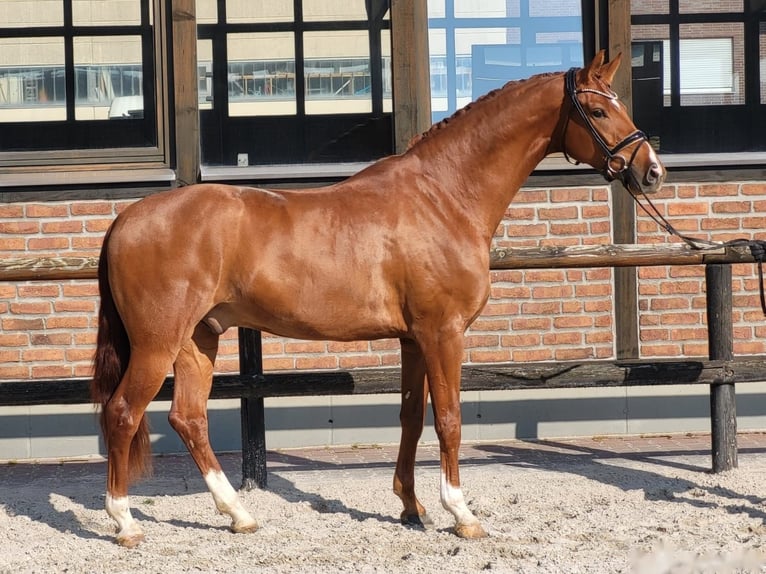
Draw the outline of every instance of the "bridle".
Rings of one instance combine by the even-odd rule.
[[[584,88],[578,89],[576,85],[576,74],[579,68],[572,68],[567,71],[565,78],[565,89],[573,108],[582,120],[591,136],[604,155],[605,165],[601,172],[607,181],[618,180],[631,192],[628,178],[632,179],[637,189],[640,189],[631,168],[638,151],[644,143],[648,143],[648,138],[644,132],[637,129],[611,148],[597,130],[588,116],[578,98],[578,94],[585,93],[591,93],[599,95],[610,100],[616,100],[617,96],[614,92],[610,93],[590,88]],[[580,162],[572,161],[566,150],[566,132],[572,115],[568,115],[564,129],[562,140],[563,153],[568,162],[576,164]],[[618,153],[636,142],[640,142],[633,150],[628,160]]]
[[[759,277],[760,301],[763,313],[766,317],[766,294],[764,290],[764,281],[763,264],[766,260],[766,241],[753,239],[736,239],[724,242],[718,242],[700,238],[690,237],[678,232],[653,203],[636,180],[631,168],[638,151],[644,143],[649,143],[645,132],[637,129],[611,148],[595,128],[585,111],[577,96],[581,93],[593,93],[611,100],[617,100],[617,94],[589,88],[577,89],[576,84],[577,68],[570,68],[565,75],[565,89],[573,108],[581,118],[593,139],[604,155],[605,166],[601,173],[608,181],[619,180],[642,210],[662,229],[668,233],[677,237],[693,249],[702,251],[724,247],[748,246],[756,263]],[[571,159],[566,150],[566,133],[571,117],[571,112],[567,117],[562,136],[563,155],[571,163],[580,163]],[[640,142],[633,150],[627,161],[619,152],[636,142]],[[638,199],[637,192],[644,198],[646,205]]]

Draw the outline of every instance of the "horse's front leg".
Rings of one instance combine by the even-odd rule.
[[[393,490],[402,501],[404,507],[401,517],[402,524],[424,527],[433,525],[428,516],[425,509],[417,498],[415,492],[414,468],[417,448],[424,425],[427,393],[425,364],[423,355],[417,343],[413,340],[401,339],[402,373],[400,422],[401,426],[401,438],[394,479]]]
[[[427,345],[421,344],[425,355],[428,381],[435,421],[435,428],[440,444],[441,476],[440,498],[442,505],[455,517],[455,533],[462,538],[472,539],[486,537],[487,533],[467,506],[460,486],[459,469],[459,450],[461,439],[460,385],[463,350],[463,332],[446,333],[443,331],[433,334],[434,340]]]

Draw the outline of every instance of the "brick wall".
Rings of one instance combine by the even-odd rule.
[[[614,358],[612,269],[500,271],[492,273],[492,295],[486,309],[467,334],[464,360],[471,362],[603,359]],[[88,376],[95,340],[97,293],[95,281],[0,283],[0,379]],[[494,240],[504,246],[611,244],[611,202],[608,187],[522,190],[507,211]],[[703,266],[643,268],[639,270],[640,350],[643,357],[699,356],[707,354]],[[47,255],[97,255],[105,228],[128,201],[35,202],[0,204],[0,257]],[[719,185],[667,185],[656,198],[657,205],[679,230],[689,234],[721,240],[744,236],[766,238],[766,184],[744,182]],[[346,343],[299,341],[264,335],[264,365],[267,370],[314,369],[341,369],[399,364],[397,340]],[[734,265],[735,350],[736,354],[763,354],[766,325],[758,303],[757,277],[753,264]],[[237,370],[236,330],[230,330],[223,338],[216,370],[224,372]],[[673,241],[644,215],[638,215],[639,243]]]

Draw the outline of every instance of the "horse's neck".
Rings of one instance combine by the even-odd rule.
[[[430,175],[439,181],[442,199],[459,204],[462,211],[489,241],[501,220],[509,204],[521,186],[546,154],[554,150],[551,141],[556,135],[563,95],[563,81],[554,77],[529,80],[529,85],[504,90],[488,101],[477,103],[475,108],[466,113],[423,145],[423,151],[435,168]]]

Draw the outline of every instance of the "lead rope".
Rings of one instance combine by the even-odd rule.
[[[724,242],[717,242],[705,239],[690,237],[680,233],[659,211],[655,205],[643,190],[639,187],[641,195],[651,209],[651,212],[639,199],[635,193],[628,186],[624,186],[637,204],[659,227],[668,233],[677,237],[694,250],[702,251],[722,248],[747,246],[750,250],[751,254],[757,265],[759,284],[759,295],[762,312],[766,317],[766,295],[764,285],[763,264],[766,259],[766,240],[740,238]]]

